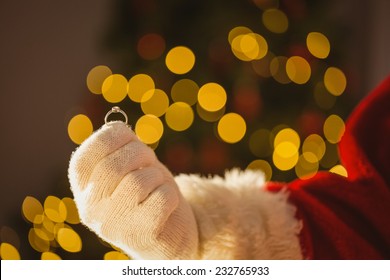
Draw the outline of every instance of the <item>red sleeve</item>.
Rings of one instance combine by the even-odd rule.
[[[384,82],[362,101],[349,118],[346,124],[346,131],[339,145],[339,151],[342,164],[347,168],[348,178],[326,172],[321,172],[309,180],[296,180],[286,185],[285,184],[269,183],[268,188],[272,191],[277,191],[284,187],[288,188],[290,192],[290,201],[297,206],[297,216],[303,223],[303,227],[300,237],[304,257],[310,259],[390,259],[390,111],[390,76]]]

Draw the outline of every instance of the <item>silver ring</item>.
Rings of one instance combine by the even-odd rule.
[[[128,118],[126,114],[123,110],[120,109],[120,107],[116,106],[112,108],[106,115],[104,119],[106,125],[108,122],[108,118],[111,114],[115,113],[119,113],[123,115],[125,119],[125,123],[127,126],[128,122]]]

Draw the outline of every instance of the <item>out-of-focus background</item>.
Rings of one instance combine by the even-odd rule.
[[[118,250],[100,240],[79,223],[67,177],[67,166],[72,151],[89,135],[104,123],[104,116],[112,106],[119,106],[128,113],[130,123],[141,139],[155,150],[159,157],[174,173],[221,174],[231,167],[263,169],[267,180],[286,181],[309,178],[319,171],[329,171],[348,176],[338,158],[337,144],[342,136],[345,121],[356,104],[390,72],[390,17],[390,2],[385,0],[332,1],[286,0],[237,0],[233,1],[167,0],[35,1],[1,0],[0,5],[0,80],[1,158],[0,195],[1,259],[118,259],[127,258]]]

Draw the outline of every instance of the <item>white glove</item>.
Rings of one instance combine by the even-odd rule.
[[[130,128],[122,122],[111,122],[105,125],[86,140],[73,154],[69,166],[69,178],[82,223],[92,230],[103,239],[119,248],[132,257],[138,259],[193,259],[198,258],[198,230],[192,209],[182,196],[172,175],[156,158],[154,151],[140,141]]]

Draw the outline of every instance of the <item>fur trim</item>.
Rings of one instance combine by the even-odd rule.
[[[190,204],[193,210],[198,223],[200,244],[200,259],[302,259],[298,235],[301,229],[301,224],[295,217],[295,207],[287,202],[288,194],[285,190],[278,193],[268,192],[265,188],[264,174],[257,171],[241,171],[236,169],[226,172],[224,178],[216,176],[206,178],[195,175],[180,175],[175,178],[183,195]]]

